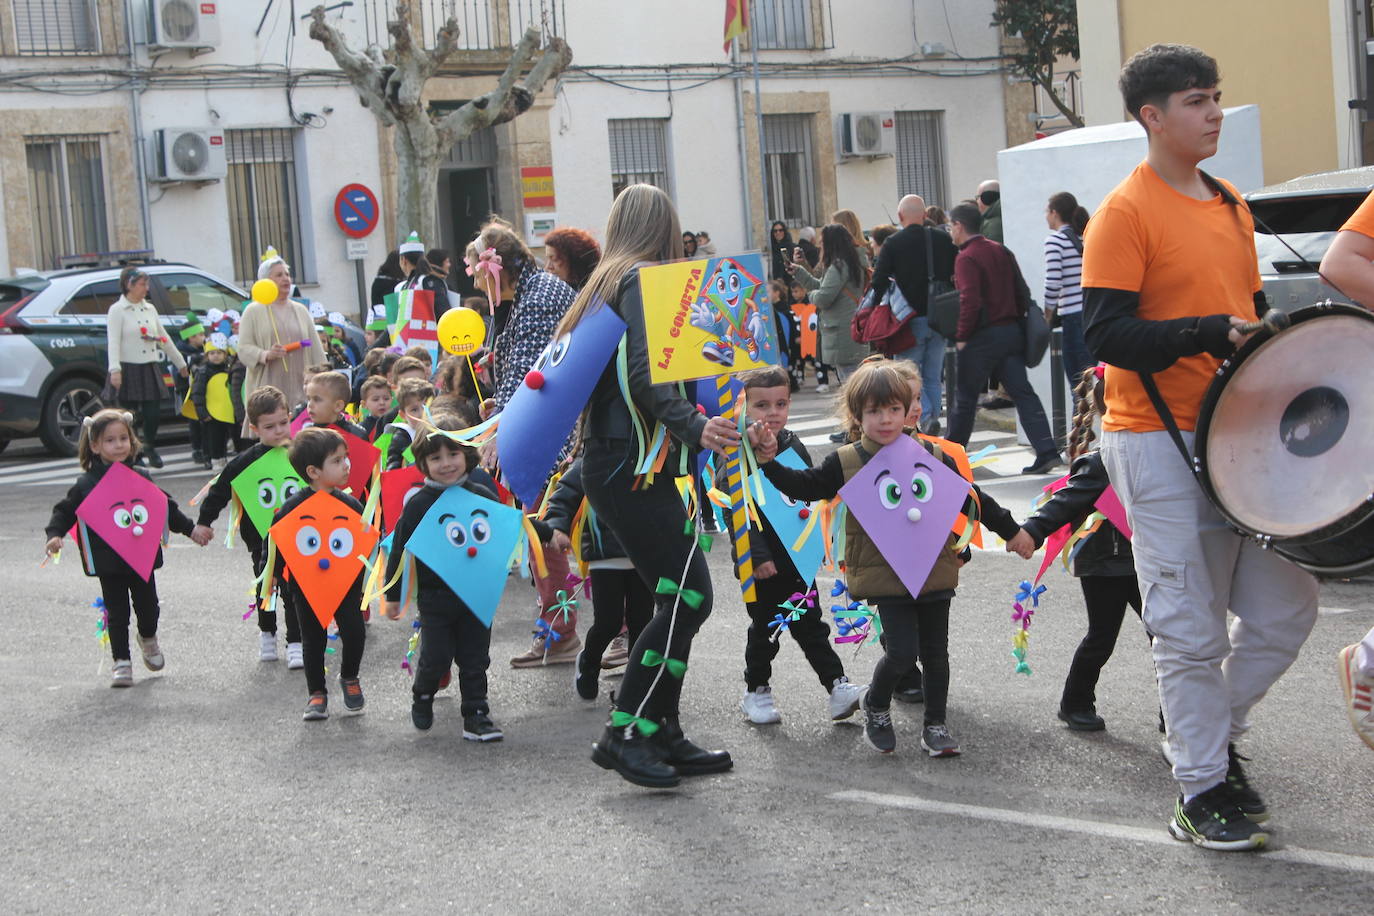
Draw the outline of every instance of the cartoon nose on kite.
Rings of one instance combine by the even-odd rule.
[[[330,567],[330,560],[325,557],[321,557],[318,561],[318,567],[322,570],[328,570]]]
[[[804,507],[799,510],[798,515],[800,519],[804,520],[809,518],[810,512],[809,508]]]
[[[918,508],[912,507],[907,512],[907,519],[913,523],[921,521],[922,513]]]
[[[141,525],[136,525],[132,527],[131,531],[134,536],[141,536],[144,530]]]
[[[476,557],[478,552],[477,547],[473,546],[469,546],[466,552],[469,557]]]
[[[538,370],[531,370],[526,375],[524,380],[527,387],[534,390],[539,390],[545,385],[545,377],[543,373]]]

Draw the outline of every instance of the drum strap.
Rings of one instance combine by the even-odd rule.
[[[1195,478],[1199,476],[1199,469],[1194,458],[1191,454],[1170,409],[1164,400],[1150,372],[1138,372],[1147,395],[1183,459]]]

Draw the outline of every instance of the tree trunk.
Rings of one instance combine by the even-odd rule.
[[[437,133],[426,117],[417,122],[399,124],[394,130],[394,146],[398,161],[397,182],[398,187],[397,230],[396,238],[403,240],[412,230],[430,247],[436,247],[439,239],[437,211],[438,173],[446,151],[439,149]]]

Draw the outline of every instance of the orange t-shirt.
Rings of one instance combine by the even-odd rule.
[[[1353,231],[1374,239],[1374,193],[1370,193],[1357,209],[1341,228],[1341,231]]]
[[[1253,222],[1245,203],[1233,207],[1219,195],[1208,201],[1195,200],[1173,189],[1144,161],[1105,198],[1084,233],[1082,286],[1139,292],[1138,318],[1161,320],[1226,313],[1251,321],[1257,317],[1252,295],[1262,287],[1253,238]],[[1183,359],[1153,376],[1180,429],[1194,430],[1203,398],[1221,360],[1204,353]],[[1106,370],[1104,430],[1156,431],[1165,428],[1135,372],[1111,366]],[[1239,200],[1234,186],[1222,183]]]

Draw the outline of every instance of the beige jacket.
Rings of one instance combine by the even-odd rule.
[[[110,308],[107,314],[107,334],[108,368],[110,372],[120,371],[122,363],[145,364],[159,362],[158,349],[162,350],[178,370],[186,368],[185,360],[162,325],[156,309],[148,299],[134,303],[121,296]]]

